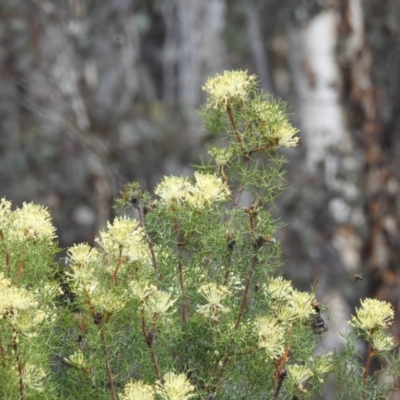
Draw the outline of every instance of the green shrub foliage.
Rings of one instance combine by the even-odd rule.
[[[334,375],[341,398],[380,398],[389,387],[368,372],[371,359],[378,356],[386,359],[387,374],[396,375],[399,361],[393,354],[394,341],[386,332],[394,317],[392,305],[373,299],[364,299],[349,323],[347,345],[333,353],[315,355],[313,351],[328,327],[327,318],[315,295],[315,286],[309,293],[299,291],[278,274],[280,246],[274,236],[280,224],[271,216],[269,207],[285,186],[281,167],[284,159],[276,149],[298,145],[297,132],[289,123],[284,104],[260,92],[256,78],[242,71],[231,71],[210,79],[203,86],[209,97],[202,111],[206,128],[216,140],[209,150],[210,159],[199,166],[192,177],[166,176],[150,195],[136,183],[127,184],[116,203],[117,216],[97,238],[95,248],[83,243],[70,247],[66,254],[67,266],[60,266],[52,260],[58,251],[49,211],[32,203],[13,210],[10,201],[2,198],[0,207],[0,399],[107,399],[136,400],[159,399],[171,400],[200,399],[283,399],[310,398],[321,389],[330,374]],[[355,349],[356,341],[368,343],[364,361]]]

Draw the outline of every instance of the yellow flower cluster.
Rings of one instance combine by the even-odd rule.
[[[293,291],[292,282],[285,280],[280,276],[275,278],[271,278],[266,286],[265,291],[268,297],[273,301],[287,301],[290,297]]]
[[[51,240],[56,237],[54,225],[52,225],[50,213],[47,208],[31,203],[23,203],[22,208],[17,208],[13,213],[11,210],[11,203],[3,198],[0,201],[0,229],[3,233],[7,241],[18,242],[29,240]]]
[[[287,365],[287,369],[289,377],[290,380],[293,384],[300,392],[304,392],[305,390],[303,387],[303,383],[313,376],[314,375],[310,368],[309,369],[306,365],[302,365],[295,364],[291,365]]]
[[[140,380],[136,381],[137,382],[130,381],[125,385],[123,393],[119,395],[119,400],[154,400],[157,393],[163,400],[187,400],[194,396],[193,392],[195,387],[191,385],[184,373],[176,374],[172,372],[167,372],[163,378],[163,382],[159,381],[156,382],[157,386],[154,388]]]
[[[203,285],[199,288],[198,292],[202,294],[205,299],[207,300],[207,304],[197,306],[197,312],[207,317],[217,320],[220,313],[226,313],[230,311],[230,309],[222,304],[223,299],[230,294],[229,290],[223,285],[218,285],[212,282]]]
[[[188,193],[189,184],[186,179],[182,177],[177,177],[171,176],[169,177],[164,177],[163,181],[157,186],[155,190],[155,194],[161,198],[161,203],[171,206],[176,205],[180,205],[186,201]]]
[[[371,334],[371,342],[373,349],[379,352],[389,351],[394,348],[395,345],[393,337],[392,337],[385,333],[381,331],[376,331]]]
[[[325,378],[329,373],[333,372],[334,368],[333,353],[331,352],[326,353],[328,354],[323,354],[311,359],[312,368],[319,381],[322,383],[324,382]]]
[[[167,372],[164,376],[163,383],[157,381],[158,386],[157,393],[165,400],[187,400],[194,396],[193,392],[195,388],[193,385],[192,386],[184,373],[176,374],[172,372]]]
[[[229,148],[221,148],[213,147],[208,150],[208,152],[215,160],[216,164],[220,167],[226,165],[231,159],[233,155],[233,150]]]
[[[350,325],[363,331],[367,333],[372,333],[373,331],[385,329],[392,324],[394,317],[394,313],[393,306],[387,302],[368,298],[361,301],[361,307],[356,309],[356,314],[349,323]]]
[[[267,141],[275,141],[277,146],[288,147],[292,147],[297,146],[299,139],[297,136],[298,130],[291,125],[288,120],[287,114],[282,110],[280,105],[268,101],[264,101],[253,105],[256,113],[258,121],[258,129],[260,133],[265,139]]]
[[[226,183],[224,182],[218,177],[212,174],[210,174],[195,172],[194,176],[195,180],[195,184],[192,185],[186,178],[180,177],[165,177],[161,183],[156,187],[155,192],[160,198],[160,203],[170,207],[175,207],[186,204],[200,210],[210,206],[217,202],[223,202],[229,197],[230,191]]]
[[[84,368],[86,367],[86,363],[84,359],[84,356],[81,350],[78,349],[78,350],[71,355],[67,358],[64,358],[64,362],[68,364],[77,368]]]
[[[36,327],[46,320],[52,321],[53,316],[49,309],[40,308],[40,305],[33,292],[23,288],[12,286],[10,280],[4,277],[4,273],[0,273],[0,319],[4,319],[19,332],[28,337],[32,337],[36,335]]]
[[[154,400],[155,391],[151,386],[143,383],[144,382],[140,380],[132,383],[132,381],[128,382],[124,388],[124,393],[119,395],[120,400]]]
[[[39,393],[43,392],[45,388],[45,383],[46,373],[43,369],[38,366],[28,362],[24,365],[23,374],[24,384],[31,389]]]
[[[91,247],[86,243],[82,243],[77,245],[75,244],[67,250],[67,254],[69,261],[72,266],[82,267],[83,266],[87,266],[97,261],[99,255],[97,250]]]
[[[281,323],[276,319],[265,316],[266,317],[259,317],[254,323],[254,325],[259,337],[259,347],[264,349],[270,359],[274,359],[282,355],[284,351],[285,347],[285,330]]]
[[[108,222],[107,225],[107,230],[100,233],[101,239],[96,239],[104,249],[106,253],[116,258],[126,257],[130,262],[147,260],[148,256],[147,247],[144,242],[144,237],[145,237],[143,229],[139,226],[139,222],[125,216],[115,218],[112,224]]]
[[[162,315],[166,314],[169,309],[173,306],[177,299],[172,299],[171,294],[158,290],[152,293],[148,300],[146,305],[149,312],[156,315]]]
[[[299,140],[296,136],[298,132],[289,122],[287,115],[281,104],[271,101],[260,95],[251,96],[258,88],[255,75],[248,75],[246,71],[226,71],[221,75],[217,74],[214,78],[209,78],[202,88],[208,93],[207,108],[220,111],[228,111],[231,120],[233,119],[231,109],[251,109],[252,126],[252,130],[242,132],[243,136],[247,136],[248,140],[254,144],[256,148],[270,145],[286,147],[292,147],[297,145]],[[222,153],[216,153],[215,158],[218,166],[226,164],[227,157]]]
[[[224,71],[223,75],[218,74],[213,78],[208,79],[202,89],[207,92],[208,92],[209,96],[207,100],[207,108],[209,108],[223,111],[235,101],[245,101],[253,90],[256,88],[257,84],[255,75],[248,75],[246,71]]]
[[[349,321],[349,325],[364,332],[366,338],[371,344],[375,352],[379,352],[390,351],[394,346],[394,342],[392,337],[383,331],[392,324],[394,319],[394,310],[392,305],[387,302],[368,298],[361,301],[361,307],[356,309],[356,315],[351,317],[353,318]]]
[[[274,316],[284,324],[289,324],[295,321],[307,322],[309,319],[315,312],[313,305],[315,298],[312,293],[302,292],[295,290],[292,286],[291,282],[283,279],[282,277],[278,277],[274,278],[271,278],[264,289],[267,297],[273,301],[271,307],[274,313]]]
[[[146,311],[154,316],[165,315],[168,311],[175,303],[177,299],[172,299],[171,294],[160,290],[155,286],[148,283],[144,281],[138,281],[134,280],[129,283],[130,290],[132,295],[140,301],[143,305]]]

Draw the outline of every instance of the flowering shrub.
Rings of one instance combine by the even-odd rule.
[[[394,319],[392,305],[377,300],[365,299],[349,324],[348,345],[334,353],[315,355],[314,349],[328,328],[327,319],[313,289],[310,293],[297,291],[291,283],[278,275],[280,244],[273,238],[278,227],[267,206],[284,188],[281,166],[284,161],[276,149],[297,145],[297,131],[289,124],[284,105],[259,92],[256,77],[241,71],[232,71],[209,79],[203,87],[210,97],[202,111],[207,128],[223,145],[209,148],[210,161],[199,166],[193,177],[167,177],[154,189],[154,196],[142,190],[137,183],[128,183],[116,205],[118,215],[96,239],[96,248],[84,243],[67,248],[67,268],[54,263],[53,258],[58,249],[54,242],[55,232],[47,209],[29,203],[12,212],[11,203],[2,198],[0,205],[0,399],[106,399],[135,400],[158,399],[172,400],[199,399],[287,399],[310,398],[323,387],[329,374],[335,374],[342,398],[380,398],[388,388],[369,373],[371,358],[386,357],[387,372],[396,375],[400,359],[390,356],[395,343],[386,331]],[[354,345],[361,338],[368,343],[366,360],[362,363]]]

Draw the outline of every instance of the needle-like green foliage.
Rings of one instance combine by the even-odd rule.
[[[143,191],[137,183],[127,184],[116,203],[117,217],[98,235],[95,248],[83,242],[70,247],[66,253],[67,268],[52,264],[57,250],[49,210],[29,203],[13,211],[10,202],[2,198],[0,207],[0,399],[119,399],[123,400],[248,399],[306,399],[321,391],[328,375],[335,372],[342,398],[380,398],[388,387],[368,374],[372,357],[386,357],[388,371],[395,376],[399,358],[392,355],[393,339],[384,331],[393,322],[393,308],[388,303],[365,299],[351,321],[346,346],[333,353],[314,355],[314,349],[329,326],[314,291],[300,292],[278,274],[280,245],[274,236],[280,224],[271,216],[270,207],[285,186],[279,148],[298,145],[297,131],[290,125],[284,105],[259,91],[256,77],[241,71],[233,71],[208,79],[203,88],[209,95],[202,112],[207,129],[216,140],[209,149],[210,159],[199,166],[192,176],[166,176],[154,189],[154,195]],[[355,350],[355,342],[361,338],[369,344],[366,360],[362,365]]]

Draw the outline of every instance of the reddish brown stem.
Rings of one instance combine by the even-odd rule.
[[[369,374],[369,371],[372,358],[375,353],[370,342],[368,342],[367,353],[367,357],[364,370],[363,379],[363,387],[365,388],[366,386]],[[362,399],[365,400],[366,398],[366,393],[363,393]]]
[[[230,270],[226,271],[224,281],[223,286],[227,286],[228,280],[230,275],[230,271],[228,271]]]
[[[117,398],[115,390],[114,378],[112,372],[109,362],[109,356],[105,338],[104,332],[100,327],[100,338],[103,346],[103,350],[106,363],[107,374],[110,387],[111,395],[111,396],[113,400],[117,400]]]
[[[250,217],[250,225],[251,233],[254,235],[255,228],[254,223],[254,218]]]
[[[276,375],[278,379],[278,381],[275,392],[273,400],[278,400],[279,398],[279,394],[284,380],[286,376],[285,369],[286,364],[290,350],[290,346],[287,346],[287,347],[284,354],[279,359],[275,361],[275,367],[277,371]]]
[[[273,140],[267,144],[251,150],[249,153],[249,155],[250,155],[256,152],[261,151],[267,150],[269,148],[273,146],[278,144],[280,140],[276,139],[274,140]]]
[[[1,340],[0,343],[0,354],[2,359],[4,360],[6,356],[5,354],[4,347],[1,343]]]
[[[183,268],[182,263],[180,260],[178,264],[179,277],[182,295],[182,320],[183,324],[187,323],[189,319],[189,313],[185,291],[183,273]]]
[[[141,310],[141,322],[142,332],[144,336],[147,345],[148,343],[149,345],[148,341],[148,337],[146,328],[145,315],[144,310],[144,306]]]
[[[23,375],[23,369],[20,357],[18,353],[18,332],[14,327],[13,329],[13,345],[12,345],[16,359],[18,369],[19,379],[19,386],[20,400],[25,400],[25,393]]]
[[[144,336],[145,340],[151,354],[155,371],[157,378],[157,379],[161,379],[161,374],[156,355],[154,350],[152,347],[152,343],[150,339],[149,340],[149,335],[146,329],[146,323],[145,319],[144,308],[142,308],[141,311],[141,322],[142,332]],[[155,331],[155,326],[153,326],[152,333],[153,335]]]
[[[112,275],[111,285],[112,287],[116,284],[115,283],[119,269],[120,266],[122,261],[122,250],[120,247],[119,252],[119,254],[116,266],[114,271]]]
[[[237,127],[233,114],[232,109],[230,105],[228,105],[227,108],[228,115],[234,129],[237,139],[240,144],[243,144],[243,141],[241,136],[237,128]]]
[[[280,391],[282,387],[283,382],[285,378],[285,374],[281,374],[283,373],[279,374],[278,381],[274,395],[273,400],[279,400],[279,397]]]
[[[23,273],[25,261],[26,260],[22,259],[19,264],[18,270],[18,274],[17,281],[18,283],[21,278]]]

